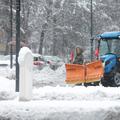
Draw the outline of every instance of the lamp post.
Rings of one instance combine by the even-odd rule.
[[[20,0],[16,0],[16,92],[19,92],[19,70],[18,57],[19,52],[20,48]]]
[[[92,7],[90,7],[91,13],[91,39],[93,36],[93,0],[91,0],[90,6]]]
[[[91,42],[90,40],[91,44],[91,62],[93,59],[93,0],[91,0],[90,3],[90,9],[91,13],[90,11],[91,18],[90,16],[91,26],[90,30],[91,40],[90,38]]]
[[[13,14],[12,9],[12,0],[10,0],[10,32],[11,30],[10,35],[10,41],[12,42],[13,31],[12,28],[13,24],[12,23]],[[13,62],[13,57],[12,44],[10,46],[10,67],[12,70]]]

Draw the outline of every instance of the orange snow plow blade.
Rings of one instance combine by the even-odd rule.
[[[103,66],[101,61],[95,61],[93,62],[92,62],[88,64],[86,64],[86,83],[91,82],[100,81],[100,79],[103,75],[104,69],[103,71]]]
[[[85,82],[85,78],[84,80],[85,77],[85,73],[84,75],[85,72],[84,65],[70,64],[66,64],[66,83],[72,84],[76,84]]]
[[[84,65],[72,64],[66,64],[66,83],[71,84],[86,83],[93,82],[101,80],[100,79],[103,75],[103,69],[102,62],[100,61],[95,61]]]

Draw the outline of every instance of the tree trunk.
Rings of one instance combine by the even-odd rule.
[[[8,38],[6,45],[6,47],[4,55],[8,55],[9,53],[9,48],[8,43],[9,39]]]
[[[6,26],[7,39],[6,44],[6,48],[4,54],[4,55],[8,55],[9,53],[9,48],[8,44],[10,40],[10,35],[11,37],[10,32],[10,28]]]
[[[42,30],[40,38],[39,51],[39,52],[37,53],[42,54],[43,44],[45,33],[45,32],[46,31]]]
[[[39,52],[38,50],[39,55],[40,54],[42,54],[43,44],[46,31],[47,31],[48,25],[49,24],[45,23],[42,25],[42,31],[40,37]]]
[[[53,32],[53,56],[56,56],[57,55],[56,46],[56,34],[54,29]]]
[[[56,28],[55,30],[56,26],[56,20],[57,22],[56,17],[57,16],[53,16],[53,55],[56,56],[57,54],[56,48],[56,44],[57,40],[56,41],[57,34],[56,36],[57,32],[56,34]]]
[[[22,27],[24,31],[22,33],[22,37],[21,35],[22,40],[26,43],[28,43],[28,22],[30,13],[30,9],[29,0],[27,1],[22,0],[24,1],[22,1],[23,5],[22,3],[22,10],[23,14],[24,18],[23,16],[21,23],[22,21]]]

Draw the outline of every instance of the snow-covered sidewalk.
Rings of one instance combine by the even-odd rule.
[[[33,95],[32,100],[28,102],[23,102],[19,101],[19,93],[15,93],[15,80],[11,80],[4,77],[0,76],[0,120],[91,120],[120,120],[120,87],[116,88],[99,86],[91,86],[87,87],[81,86],[72,86],[66,85],[64,81],[65,79],[65,74],[64,67],[62,67],[56,71],[53,71],[48,68],[43,69],[42,71],[38,71],[34,78]],[[44,86],[40,84],[45,83]]]
[[[47,87],[35,88],[33,91],[33,99],[36,100],[64,100],[73,101],[71,100],[80,101],[90,101],[88,100],[92,101],[96,101],[97,99],[97,101],[112,100],[110,101],[116,100],[120,100],[120,88],[114,88],[110,87],[106,88],[102,86],[96,86],[98,87],[92,86],[87,87],[81,86],[67,87],[69,86],[64,87],[56,86],[57,87],[45,86]]]
[[[91,120],[119,120],[120,116],[120,102],[116,101],[35,101],[27,102],[9,101],[0,102],[0,116],[1,120],[41,120]]]
[[[15,88],[15,81],[0,77],[0,120],[91,120],[119,120],[120,114],[120,88],[106,88],[101,86],[95,87],[90,87],[78,86],[74,87],[64,86],[66,87],[56,86],[57,87],[47,86],[38,88],[34,87],[33,92],[33,97],[32,101],[26,102],[20,102],[18,96],[19,94],[14,92]]]

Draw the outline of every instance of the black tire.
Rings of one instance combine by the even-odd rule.
[[[114,86],[116,87],[120,86],[120,73],[118,72],[116,72],[113,79]]]
[[[101,78],[101,83],[104,87],[108,87],[109,85],[109,83],[107,82],[108,81],[103,78]]]

